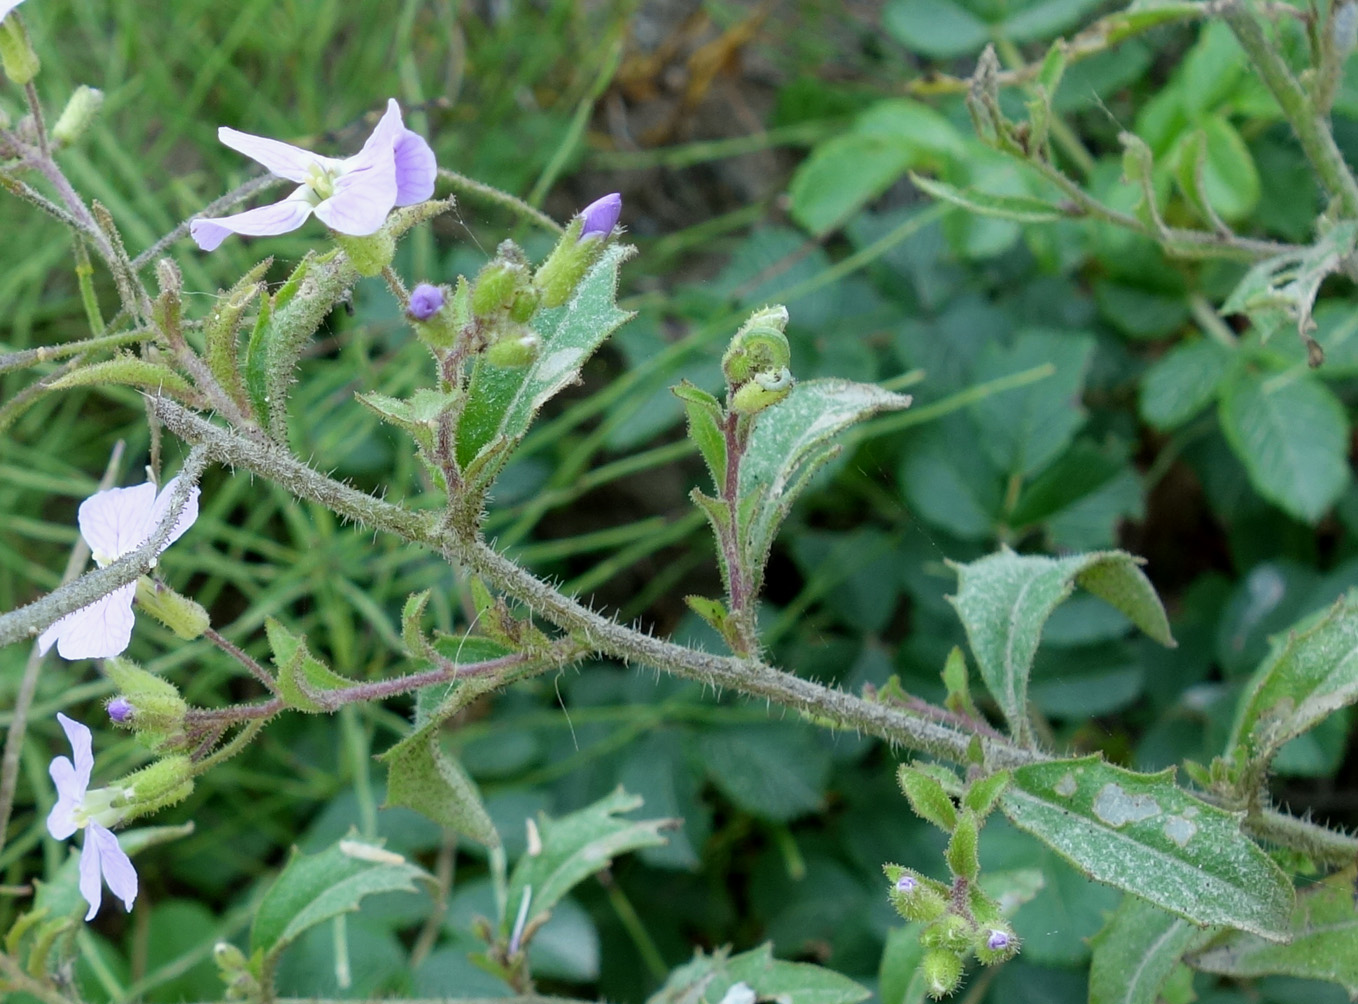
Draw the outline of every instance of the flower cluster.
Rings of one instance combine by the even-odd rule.
[[[300,185],[282,201],[226,217],[194,219],[190,226],[191,235],[203,251],[214,251],[230,233],[253,236],[281,234],[299,228],[312,214],[338,233],[354,236],[370,236],[382,226],[392,208],[425,201],[433,195],[437,164],[432,150],[423,138],[405,127],[396,100],[390,99],[385,113],[358,154],[344,159],[330,158],[275,140],[221,126],[217,135],[223,144],[259,162],[275,175]]]
[[[85,500],[78,509],[78,524],[97,564],[102,567],[146,544],[166,514],[177,481],[175,477],[158,494],[154,483],[99,492]],[[38,638],[39,650],[44,654],[55,644],[60,655],[67,660],[113,657],[123,652],[129,644],[134,621],[132,606],[137,587],[135,582],[124,585],[86,607],[76,610],[50,625]],[[160,552],[179,538],[197,519],[199,488],[193,487]]]

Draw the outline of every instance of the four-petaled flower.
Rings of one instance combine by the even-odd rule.
[[[158,495],[154,483],[99,492],[84,501],[78,509],[78,521],[82,535],[90,547],[96,562],[102,567],[138,548],[148,540],[167,513],[172,492],[177,482],[175,477]],[[38,639],[39,649],[44,654],[56,643],[59,654],[65,659],[106,658],[121,654],[128,646],[134,621],[132,607],[137,585],[133,582],[120,587],[88,606],[72,612],[50,625]],[[193,487],[177,521],[160,549],[162,551],[182,535],[197,518],[199,488]]]
[[[321,156],[283,142],[222,127],[217,131],[220,142],[264,165],[274,175],[299,183],[299,187],[282,201],[226,217],[194,219],[190,232],[202,251],[214,251],[230,233],[254,236],[281,234],[296,229],[312,214],[336,232],[352,236],[367,236],[378,231],[392,208],[426,201],[433,193],[437,167],[434,154],[425,139],[404,126],[396,99],[389,99],[386,111],[359,153],[344,160]]]
[[[131,861],[107,826],[119,821],[119,813],[107,805],[89,804],[100,799],[87,797],[93,764],[91,731],[85,726],[58,712],[57,717],[71,745],[75,760],[74,764],[66,756],[57,756],[51,761],[49,772],[56,786],[59,799],[47,818],[47,829],[55,839],[66,840],[82,827],[86,832],[79,863],[79,891],[89,905],[85,920],[92,920],[101,905],[104,881],[129,912],[137,895],[138,879]]]

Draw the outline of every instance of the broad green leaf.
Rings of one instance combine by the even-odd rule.
[[[1246,71],[1248,64],[1246,56],[1229,27],[1224,21],[1209,21],[1199,34],[1197,42],[1186,55],[1176,75],[1179,83],[1177,89],[1191,118],[1199,119],[1229,99],[1237,89],[1240,78]]]
[[[1134,895],[1127,895],[1103,929],[1092,940],[1093,949],[1089,982],[1089,1004],[1156,1004],[1162,987],[1185,952],[1212,935],[1180,918],[1168,913]]]
[[[999,378],[1047,364],[1055,366],[1053,377],[989,396],[973,405],[970,411],[980,433],[978,444],[1002,473],[1027,476],[1043,469],[1066,449],[1085,420],[1085,411],[1080,402],[1085,376],[1093,353],[1094,342],[1091,336],[1079,332],[1032,330],[1021,332],[1011,347],[992,343],[979,357],[973,379],[979,382]]]
[[[368,895],[396,891],[415,892],[415,879],[434,880],[420,868],[407,862],[402,856],[354,838],[347,838],[317,854],[307,855],[294,850],[291,859],[259,904],[251,930],[251,952],[262,951],[266,957],[275,955],[309,928],[341,914],[358,911],[361,900]]]
[[[1156,340],[1170,336],[1183,326],[1189,315],[1188,299],[1185,290],[1144,285],[1133,276],[1130,281],[1123,277],[1100,279],[1095,283],[1094,290],[1101,316],[1127,337],[1139,340]]]
[[[642,800],[620,789],[581,810],[554,820],[541,813],[535,825],[536,839],[530,837],[528,850],[518,861],[509,879],[506,916],[501,926],[501,935],[508,936],[526,892],[528,899],[527,923],[532,925],[535,919],[550,911],[574,887],[594,874],[608,867],[615,856],[626,852],[664,843],[660,830],[676,825],[676,821],[663,819],[631,820],[620,818],[621,814],[640,808]]]
[[[1311,617],[1274,644],[1274,649],[1255,674],[1241,702],[1229,745],[1245,744],[1250,757],[1267,760],[1286,742],[1310,729],[1337,710],[1358,702],[1358,595],[1350,591],[1318,619]]]
[[[1338,500],[1349,482],[1349,423],[1342,405],[1330,390],[1303,370],[1272,374],[1243,369],[1224,382],[1219,419],[1230,446],[1244,466],[1257,493],[1297,518],[1313,524]]]
[[[906,47],[923,55],[938,59],[950,59],[976,52],[990,40],[990,27],[964,7],[950,0],[892,0],[883,11],[883,22],[888,32]]]
[[[1131,555],[1118,551],[1089,553],[1060,559],[1018,554],[1006,549],[968,564],[954,565],[959,577],[958,592],[950,600],[962,621],[982,677],[1016,736],[1027,736],[1027,690],[1029,674],[1045,622],[1057,606],[1071,595],[1077,583],[1120,611],[1149,636],[1164,645],[1174,645],[1165,612],[1153,588]]]
[[[615,307],[618,268],[634,251],[629,245],[611,245],[581,281],[574,297],[564,306],[538,312],[532,325],[542,339],[540,355],[533,363],[522,367],[498,367],[479,359],[470,378],[467,402],[457,429],[457,458],[466,470],[479,457],[483,460],[470,487],[485,491],[508,459],[508,452],[527,432],[538,410],[552,397],[579,378],[580,369],[606,338],[632,315]]]
[[[911,173],[911,181],[924,192],[936,198],[980,214],[1020,223],[1041,223],[1052,222],[1066,218],[1067,214],[1058,206],[1036,198],[1025,196],[993,194],[973,189],[962,189],[942,181]]]
[[[764,819],[786,822],[817,810],[824,804],[825,787],[830,771],[829,757],[813,732],[798,723],[770,722],[704,732],[699,739],[698,750],[709,777],[715,786],[742,810]]]
[[[1075,441],[1069,449],[1040,472],[1022,491],[1006,521],[1012,527],[1022,527],[1042,522],[1102,488],[1113,480],[1128,467],[1128,460],[1125,449],[1101,448],[1085,439]]]
[[[1003,508],[1003,479],[982,450],[956,448],[959,438],[975,435],[965,414],[946,415],[913,432],[904,444],[899,481],[910,509],[928,522],[965,540],[992,539]]]
[[[1291,883],[1274,862],[1240,830],[1238,816],[1197,799],[1175,785],[1172,769],[1153,775],[1137,774],[1090,757],[1015,768],[1011,785],[1000,800],[1003,811],[1016,826],[1034,835],[1093,879],[1131,892],[1198,925],[1223,925],[1253,932],[1271,940],[1283,940],[1294,901]]]
[[[776,532],[812,475],[839,450],[827,441],[849,426],[881,412],[906,408],[912,399],[871,385],[833,379],[816,379],[796,384],[784,400],[758,414],[740,467],[738,493],[740,503],[738,520],[745,551],[744,562],[758,583]]]
[[[277,679],[279,696],[293,709],[317,714],[325,710],[312,696],[325,691],[342,689],[355,683],[339,675],[310,653],[304,637],[296,635],[270,616],[265,623],[267,635],[278,671]]]
[[[1201,971],[1239,978],[1279,975],[1327,981],[1341,985],[1352,998],[1358,997],[1358,911],[1354,903],[1355,870],[1351,867],[1301,891],[1287,933],[1288,943],[1279,945],[1245,932],[1230,932],[1186,961]]]
[[[1230,349],[1209,338],[1198,338],[1178,344],[1153,364],[1143,377],[1141,385],[1140,413],[1149,424],[1163,431],[1171,430],[1193,417],[1213,400],[1234,363],[1235,355]]]
[[[1214,115],[1204,120],[1200,127],[1203,135],[1202,185],[1202,193],[1220,216],[1227,220],[1244,219],[1256,206],[1260,197],[1261,183],[1252,156],[1240,135],[1224,116]],[[1186,156],[1193,156],[1194,145],[1190,144],[1184,148]]]
[[[440,416],[456,404],[457,395],[428,388],[419,388],[407,399],[400,399],[377,393],[356,394],[358,401],[385,421],[404,429],[421,446],[428,451],[433,449],[434,435]]]
[[[806,963],[786,962],[772,958],[772,945],[766,943],[759,948],[731,957],[728,949],[719,949],[709,956],[699,950],[694,959],[672,971],[663,987],[648,999],[647,1004],[722,1004],[731,993],[731,1001],[775,1000],[781,1004],[856,1004],[872,995],[867,989],[834,971]],[[752,993],[742,996],[737,984],[743,984]]]
[[[1039,2],[1024,6],[999,25],[999,31],[1009,40],[1021,43],[1048,39],[1077,26],[1089,12],[1102,5],[1102,0],[1039,0]]]

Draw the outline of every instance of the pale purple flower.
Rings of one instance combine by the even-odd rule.
[[[610,234],[616,225],[620,216],[622,205],[620,193],[611,193],[595,201],[579,213],[584,220],[580,240],[595,235],[606,237]]]
[[[106,709],[112,721],[119,724],[125,724],[130,720],[134,712],[134,707],[131,702],[122,697],[117,697],[109,702]]]
[[[444,294],[438,287],[427,283],[421,283],[414,288],[410,295],[408,307],[408,313],[418,321],[427,321],[442,308],[444,301]]]
[[[991,929],[987,942],[987,947],[992,950],[1000,951],[1008,948],[1010,944],[1010,935],[1003,931],[998,929]]]
[[[294,230],[313,214],[337,233],[362,237],[378,231],[392,208],[425,201],[433,194],[437,166],[433,151],[422,137],[405,127],[395,99],[389,99],[386,111],[359,153],[344,160],[321,156],[283,142],[223,127],[218,132],[220,142],[264,165],[274,175],[299,183],[299,187],[282,201],[226,217],[194,219],[190,226],[191,234],[203,251],[215,250],[230,233],[254,236],[278,234]]]
[[[22,0],[0,0],[0,22],[18,6],[24,1]]]
[[[904,894],[912,892],[915,888],[917,884],[917,880],[908,875],[902,875],[896,880],[895,887],[897,891]]]
[[[171,495],[177,482],[175,477],[158,495],[154,483],[99,492],[82,502],[77,513],[80,530],[98,565],[102,567],[138,548],[150,538],[168,510]],[[121,654],[128,646],[134,621],[132,607],[137,585],[132,581],[90,604],[63,617],[48,627],[38,639],[39,651],[44,654],[56,643],[59,654],[65,659],[106,658]],[[162,552],[188,529],[197,518],[199,488],[193,487],[177,521],[161,548]]]
[[[66,840],[79,829],[86,829],[79,865],[81,896],[90,904],[85,920],[92,920],[101,905],[103,882],[121,900],[129,913],[137,894],[138,878],[131,861],[105,823],[117,823],[119,814],[107,805],[88,804],[100,800],[87,797],[93,764],[91,731],[85,726],[58,712],[57,717],[71,745],[75,760],[74,765],[66,756],[57,756],[51,761],[49,772],[57,789],[58,799],[47,819],[48,832],[57,840]]]

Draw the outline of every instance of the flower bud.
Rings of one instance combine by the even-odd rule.
[[[736,389],[729,402],[730,410],[738,414],[754,414],[782,401],[789,394],[794,383],[793,377],[786,367],[778,371],[767,371],[756,373],[751,380]]]
[[[395,238],[386,227],[370,235],[364,236],[354,236],[337,233],[332,234],[335,241],[345,253],[360,276],[371,277],[380,275],[385,268],[389,266],[394,257],[396,244]]]
[[[59,146],[70,146],[75,144],[86,132],[97,116],[103,104],[104,96],[102,91],[81,84],[73,93],[51,131],[52,138]]]
[[[889,891],[889,897],[893,906],[905,919],[913,921],[931,921],[943,915],[947,908],[946,894],[948,890],[943,885],[897,865],[888,865],[885,869],[888,878],[892,885]]]
[[[496,258],[486,265],[477,276],[471,295],[471,307],[474,317],[489,318],[510,307],[519,289],[529,283],[527,268],[521,264]]]
[[[205,609],[195,601],[183,596],[162,583],[153,581],[144,576],[138,582],[136,596],[139,606],[173,631],[176,636],[184,640],[190,640],[200,637],[210,626],[210,618]]]
[[[589,269],[598,260],[604,249],[605,241],[594,237],[581,240],[584,223],[583,217],[577,216],[571,222],[556,246],[534,275],[533,282],[541,294],[541,306],[549,308],[559,307],[569,301]]]
[[[1019,952],[1020,941],[1011,928],[1005,922],[1000,924],[981,928],[976,935],[974,949],[977,959],[984,965],[994,965],[1012,958]]]
[[[153,749],[173,748],[183,740],[183,724],[188,707],[173,684],[143,669],[128,659],[112,658],[105,661],[105,672],[121,692],[108,706],[110,717],[115,723],[132,729],[141,743]]]
[[[940,948],[956,953],[962,953],[971,948],[976,934],[976,928],[974,924],[962,916],[950,912],[937,919],[922,932],[920,942],[926,948]]]
[[[25,27],[21,19],[11,13],[0,20],[0,63],[3,67],[6,76],[16,85],[23,86],[31,82],[40,69],[40,61],[32,46]]]
[[[443,308],[445,300],[443,291],[440,287],[425,283],[419,283],[410,294],[407,311],[412,319],[423,322],[428,321]]]
[[[784,333],[788,319],[788,312],[783,305],[773,305],[755,311],[736,333],[722,359],[722,367],[728,383],[732,387],[740,386],[760,371],[777,371],[789,367],[791,360],[790,347]]]
[[[108,702],[106,709],[111,721],[116,724],[125,725],[130,723],[134,715],[134,705],[124,697],[116,697]]]
[[[926,992],[936,1000],[953,994],[961,984],[963,967],[961,959],[956,953],[941,949],[935,949],[925,953],[920,964],[920,972],[924,975]]]
[[[176,754],[167,756],[111,785],[111,789],[120,793],[124,808],[124,820],[146,815],[183,800],[191,793],[194,785],[194,773],[192,763],[187,755]]]
[[[541,338],[533,331],[524,331],[519,333],[507,335],[490,344],[485,351],[485,359],[492,365],[505,368],[515,368],[532,364],[537,358],[541,349]]]
[[[623,201],[619,193],[611,193],[590,204],[579,215],[583,222],[579,240],[583,240],[597,235],[605,239],[611,234],[619,219]]]

